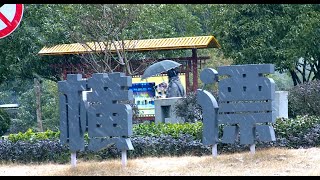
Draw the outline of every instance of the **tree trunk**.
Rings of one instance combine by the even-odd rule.
[[[315,79],[320,80],[320,61],[319,63],[320,60],[318,60],[315,62],[315,66],[314,77]]]
[[[42,117],[41,108],[41,98],[40,100],[41,94],[41,89],[39,80],[36,78],[34,78],[34,86],[36,101],[36,110],[37,118],[38,130],[39,132],[43,132],[43,129],[41,115]]]
[[[295,70],[289,70],[293,81],[294,86],[295,86],[301,83],[300,79],[299,78],[295,72],[293,71]]]

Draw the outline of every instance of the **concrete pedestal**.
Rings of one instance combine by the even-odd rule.
[[[288,91],[276,91],[275,94],[275,99],[276,117],[278,118],[282,117],[283,118],[288,118]]]
[[[185,120],[181,117],[176,116],[176,115],[174,112],[174,108],[175,104],[178,100],[182,98],[183,97],[171,97],[173,98],[169,98],[155,99],[154,104],[155,102],[155,123],[183,123],[184,121]]]

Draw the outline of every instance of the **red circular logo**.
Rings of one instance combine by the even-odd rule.
[[[5,37],[12,33],[18,26],[22,18],[23,14],[23,4],[3,4],[2,7],[0,3],[0,38],[4,38]]]

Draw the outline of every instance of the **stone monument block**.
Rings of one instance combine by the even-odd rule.
[[[155,99],[154,104],[155,102],[155,123],[183,123],[184,121],[185,120],[181,117],[179,117],[175,114],[174,109],[175,103],[180,99],[184,97],[171,97],[173,98],[169,98]]]

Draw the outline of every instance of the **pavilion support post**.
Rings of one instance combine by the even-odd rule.
[[[67,76],[67,69],[66,68],[68,67],[61,67],[63,68],[62,73],[63,80],[66,80]]]
[[[193,87],[192,91],[195,92],[196,92],[196,91],[198,88],[198,76],[197,67],[198,69],[197,64],[197,49],[192,49],[192,68],[193,74],[192,72],[193,76]]]
[[[185,74],[186,88],[186,93],[187,95],[190,91],[190,75],[191,61],[187,61],[187,63],[185,69]]]

